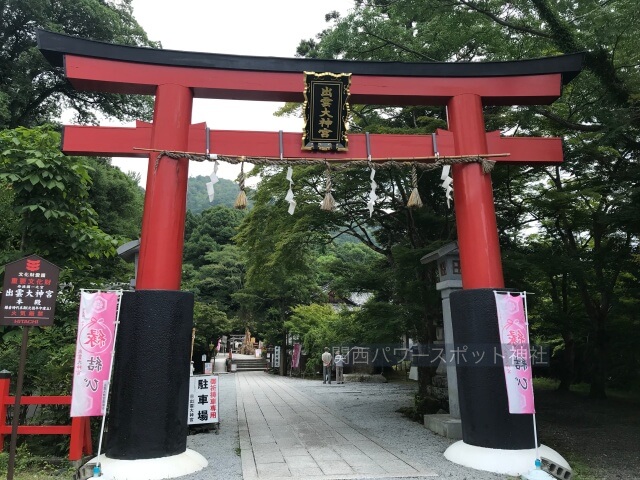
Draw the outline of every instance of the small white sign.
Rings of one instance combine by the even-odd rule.
[[[218,375],[198,375],[190,377],[188,420],[188,425],[215,423],[219,423],[218,386]]]
[[[273,367],[278,368],[280,367],[280,355],[281,347],[277,346],[273,348],[275,349],[274,350]]]

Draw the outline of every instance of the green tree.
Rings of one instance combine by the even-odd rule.
[[[302,346],[307,355],[306,372],[313,374],[321,369],[321,356],[326,346],[333,347],[343,345],[353,345],[357,343],[357,334],[354,330],[354,323],[346,316],[335,311],[331,305],[314,303],[309,305],[299,305],[293,308],[289,317],[285,322],[284,327],[288,332],[302,340]]]
[[[36,27],[101,41],[130,45],[156,47],[160,45],[149,41],[145,32],[133,17],[131,0],[110,1],[92,0],[62,0],[54,2],[42,0],[9,0],[0,3],[0,129],[22,126],[33,127],[59,117],[63,108],[69,108],[76,112],[76,120],[81,123],[95,123],[97,113],[123,120],[132,120],[138,118],[150,118],[151,106],[149,98],[139,96],[83,92],[75,90],[64,77],[61,70],[50,65],[36,47]]]
[[[301,42],[298,54],[311,57],[409,61],[510,60],[585,51],[585,71],[564,89],[562,98],[551,106],[484,109],[488,126],[527,135],[558,135],[567,138],[565,165],[555,168],[497,168],[493,176],[501,240],[507,259],[511,249],[527,250],[530,241],[568,259],[574,267],[559,273],[571,298],[564,303],[553,282],[537,282],[530,286],[541,286],[554,304],[554,311],[569,315],[568,305],[579,305],[590,324],[587,332],[568,328],[570,321],[561,320],[565,342],[577,334],[589,336],[591,352],[586,358],[590,368],[591,395],[604,397],[608,360],[612,351],[609,323],[617,323],[622,313],[617,295],[628,272],[634,271],[630,256],[637,250],[637,223],[630,213],[637,205],[640,76],[637,69],[638,33],[638,8],[633,0],[568,2],[564,0],[501,1],[445,0],[399,0],[395,1],[355,2],[355,8],[345,17],[329,16],[333,24],[314,39]],[[525,229],[541,229],[542,236],[529,239]],[[359,111],[366,112],[376,106],[364,106]],[[552,263],[555,257],[545,256],[544,261]],[[545,270],[549,272],[557,269],[550,265]],[[391,118],[403,118],[401,112]],[[523,278],[515,275],[512,282]]]
[[[384,267],[385,257],[362,243],[338,243],[327,246],[324,251],[317,257],[318,279],[319,284],[326,287],[331,292],[342,297],[347,297],[353,293],[367,293],[378,290],[381,283],[385,280],[380,275],[380,269]]]
[[[236,239],[246,256],[246,281],[244,287],[236,296],[246,317],[256,324],[257,330],[269,343],[281,345],[286,352],[286,335],[285,322],[296,305],[307,304],[321,296],[321,292],[316,282],[316,273],[313,257],[318,240],[324,235],[323,230],[315,223],[317,219],[303,215],[292,219],[282,207],[283,199],[277,200],[273,197],[282,183],[283,176],[266,177],[256,192],[254,199],[255,205],[242,224]],[[284,374],[287,362],[281,362],[281,374]]]
[[[14,229],[11,249],[6,253],[24,255],[36,252],[61,267],[80,268],[87,266],[90,260],[115,255],[116,240],[99,228],[97,214],[89,202],[90,175],[87,166],[76,157],[64,157],[58,148],[60,140],[59,134],[47,128],[27,129],[22,127],[12,130],[0,131],[0,150],[2,154],[0,166],[0,180],[5,188],[10,188],[13,194],[13,208],[18,220]]]
[[[231,241],[246,213],[224,206],[214,206],[195,215],[187,211],[182,285],[183,289],[193,292],[196,300],[194,311],[194,326],[196,330],[195,348],[196,352],[212,354],[210,344],[215,344],[220,336],[235,333],[240,333],[245,330],[239,321],[240,306],[234,295],[243,287],[245,275],[245,259],[240,249]]]
[[[245,212],[224,206],[215,206],[203,211],[199,214],[189,216],[188,223],[186,230],[184,251],[183,255],[184,261],[189,263],[196,267],[200,267],[207,263],[205,254],[219,250],[223,246],[231,243],[244,216]]]
[[[110,164],[110,160],[99,158],[86,158],[85,161],[89,168],[89,174],[91,178],[91,185],[88,198],[98,217],[98,224],[102,230],[128,241],[139,238],[144,199],[144,191],[138,184],[135,178]]]
[[[238,247],[234,245],[225,245],[205,254],[201,267],[194,268],[192,264],[187,264],[183,278],[183,288],[193,292],[199,301],[215,304],[230,317],[236,316],[240,307],[234,297],[235,293],[243,287],[245,274],[245,259]]]
[[[233,327],[225,312],[217,308],[215,304],[197,301],[194,303],[194,327],[196,332],[194,346],[194,351],[205,353],[209,356],[213,355],[218,338],[229,333]],[[194,358],[199,359],[196,354]]]

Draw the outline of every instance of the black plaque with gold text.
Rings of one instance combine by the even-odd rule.
[[[304,94],[305,100],[303,108],[305,119],[305,124],[302,142],[302,150],[327,151],[346,151],[348,147],[348,141],[346,133],[349,110],[348,100],[351,78],[351,74],[342,74],[305,72],[305,87]]]
[[[2,298],[0,305],[2,313],[0,317],[0,325],[21,326],[49,326],[53,324],[58,287],[59,267],[36,255],[31,255],[6,265],[5,268]]]

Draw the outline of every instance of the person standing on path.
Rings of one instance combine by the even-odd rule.
[[[336,369],[336,383],[339,384],[343,384],[344,382],[343,372],[344,362],[344,357],[339,353],[337,353],[334,358],[334,362]]]
[[[331,384],[331,366],[333,358],[330,352],[328,347],[325,347],[322,355],[323,369],[323,384],[327,383]]]

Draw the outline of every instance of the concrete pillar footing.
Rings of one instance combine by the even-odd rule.
[[[458,441],[447,448],[443,456],[454,463],[479,470],[515,476],[526,474],[535,468],[536,451],[534,448],[522,450],[516,450],[496,449],[480,447],[467,444],[462,441]],[[552,461],[570,471],[569,463],[556,451],[544,445],[540,445],[538,450],[540,456]]]
[[[167,457],[146,459],[130,460],[123,460],[108,458],[104,454],[90,460],[90,464],[96,464],[99,460],[102,474],[99,478],[102,480],[124,480],[128,479],[143,480],[158,480],[163,479],[176,478],[200,471],[208,465],[208,461],[200,454],[188,448],[184,453]]]

